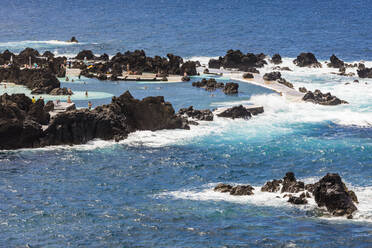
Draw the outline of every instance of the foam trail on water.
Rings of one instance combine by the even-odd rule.
[[[26,40],[24,41],[20,41],[4,42],[0,42],[0,47],[8,47],[10,48],[15,47],[15,48],[19,47],[36,46],[40,47],[45,46],[66,46],[77,45],[86,44],[84,43],[74,43],[66,41],[54,40],[36,41],[30,40]]]

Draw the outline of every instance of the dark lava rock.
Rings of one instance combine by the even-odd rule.
[[[274,54],[272,57],[271,61],[273,62],[271,63],[278,64],[282,63],[282,59],[280,55],[278,54]]]
[[[194,61],[188,61],[184,63],[181,66],[180,71],[180,75],[184,75],[185,73],[189,76],[197,75],[196,66],[196,62]]]
[[[345,65],[345,63],[333,54],[330,58],[330,63],[328,63],[328,67],[337,68],[343,68]]]
[[[361,66],[361,68],[357,70],[358,76],[361,78],[372,78],[372,68],[364,68],[366,67],[362,68]]]
[[[223,83],[219,83],[213,78],[208,79],[203,78],[201,81],[197,81],[192,83],[192,86],[201,88],[205,88],[208,91],[213,91],[217,89],[218,88],[223,88],[224,86],[224,84]]]
[[[35,103],[30,105],[29,110],[27,113],[30,119],[34,120],[34,121],[43,125],[47,125],[49,123],[50,117],[49,113],[45,111],[44,106],[44,100],[42,99],[40,99],[35,102]]]
[[[250,79],[254,78],[254,77],[252,73],[244,73],[243,76],[244,79]]]
[[[299,91],[303,93],[307,93],[307,89],[304,87],[299,87]]]
[[[74,43],[78,43],[78,41],[74,35],[72,38],[71,36],[70,42]]]
[[[253,192],[254,188],[252,186],[248,185],[239,185],[234,187],[230,190],[230,194],[233,195],[251,195],[255,194]]]
[[[251,114],[246,108],[241,105],[237,106],[235,106],[224,111],[218,114],[217,115],[217,116],[222,117],[234,119],[237,118],[250,119],[252,115]]]
[[[275,180],[266,182],[264,186],[262,188],[261,186],[261,191],[266,192],[276,192],[280,190],[280,186],[283,181],[282,180],[278,180],[274,179]]]
[[[95,57],[92,51],[90,50],[83,50],[79,52],[75,58],[75,59],[82,60],[86,59],[89,60],[94,60],[95,58]]]
[[[17,67],[12,67],[8,68],[0,68],[0,81],[8,81],[13,82],[16,84],[23,85],[30,89],[33,93],[31,94],[41,94],[45,93],[47,94],[54,89],[60,87],[60,83],[54,74],[50,70],[46,69],[22,69],[22,70]]]
[[[358,208],[354,205],[353,200],[348,191],[340,176],[336,174],[329,173],[321,179],[315,185],[313,194],[315,198],[315,200],[319,207],[326,207],[328,211],[332,214],[337,216],[350,215]]]
[[[267,81],[273,81],[277,80],[281,78],[281,73],[279,72],[272,72],[264,74],[263,79]]]
[[[224,88],[223,91],[225,94],[237,94],[238,92],[239,85],[238,83],[229,82],[228,84],[227,82]]]
[[[284,178],[283,177],[283,182],[282,184],[283,186],[281,190],[281,193],[286,192],[293,193],[297,193],[301,191],[304,191],[305,186],[303,182],[299,181],[297,181],[293,172],[287,172]]]
[[[265,57],[267,57],[263,54],[256,54],[250,53],[244,54],[239,50],[228,50],[225,56],[224,57],[220,57],[216,60],[217,59],[211,59],[208,64],[210,68],[215,68],[219,69],[220,67],[229,68],[236,68],[242,71],[247,71],[248,73],[248,68],[261,67],[268,63],[265,61]]]
[[[316,90],[313,92],[309,91],[304,95],[303,100],[307,102],[311,102],[316,104],[327,105],[333,105],[346,104],[349,102],[342,100],[341,100],[335,96],[333,96],[329,93],[323,94],[320,90]]]
[[[293,84],[289,82],[283,78],[279,78],[277,82],[286,86],[293,89],[294,88]]]
[[[208,66],[209,68],[220,69],[220,68],[222,65],[222,60],[223,60],[221,56],[219,59],[210,59],[208,63]]]
[[[38,106],[42,106],[44,102],[38,101],[34,107],[31,99],[22,94],[14,94],[10,96],[7,94],[0,95],[0,149],[12,149],[34,147],[38,147],[38,140],[42,133],[41,124],[34,120],[43,120],[49,118],[49,114],[44,112],[42,108],[40,110]]]
[[[308,201],[306,199],[304,194],[302,194],[298,197],[294,196],[290,196],[288,200],[288,202],[289,202],[296,205],[303,205],[308,203]]]
[[[301,53],[301,54],[297,56],[297,58],[292,62],[295,64],[300,67],[311,67],[320,68],[322,67],[320,63],[317,60],[314,54],[310,53]]]
[[[212,111],[208,109],[204,110],[197,110],[193,109],[193,106],[188,107],[190,108],[183,108],[178,111],[178,115],[190,117],[198,120],[207,121],[213,121],[213,115]]]
[[[214,189],[214,191],[217,191],[223,193],[230,192],[233,187],[230,185],[221,183],[217,185]]]
[[[125,138],[129,132],[140,130],[149,130],[153,131],[163,129],[189,128],[180,117],[175,115],[174,109],[170,103],[164,101],[163,96],[155,97],[147,97],[142,100],[134,99],[128,91],[118,97],[113,97],[112,102],[107,105],[99,106],[90,111],[85,109],[72,110],[60,113],[55,116],[50,120],[48,111],[52,108],[44,106],[43,100],[38,100],[34,105],[30,99],[22,94],[17,94],[10,96],[6,94],[0,96],[0,149],[12,149],[28,147],[36,147],[50,145],[73,144],[83,144],[90,140],[97,138],[106,140],[111,139],[119,140]],[[46,131],[41,130],[41,125],[47,125]]]
[[[49,112],[54,110],[54,105],[53,101],[48,101],[45,105],[43,110],[46,112]]]
[[[308,192],[313,193],[314,189],[314,184],[306,184],[305,186],[305,190],[310,191]]]

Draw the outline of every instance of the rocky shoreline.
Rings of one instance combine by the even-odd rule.
[[[332,216],[345,216],[349,219],[353,218],[352,214],[357,210],[356,204],[358,204],[358,200],[356,195],[352,190],[348,190],[346,186],[339,175],[330,173],[327,174],[317,182],[313,184],[306,184],[303,182],[296,179],[293,172],[287,172],[283,179],[276,179],[267,182],[259,189],[263,192],[267,192],[274,193],[279,192],[284,195],[281,197],[288,198],[289,203],[297,205],[304,205],[308,204],[308,198],[314,198],[318,207],[324,207]],[[221,183],[214,187],[214,191],[237,196],[248,195],[254,195],[255,188],[250,185],[240,185],[234,186],[227,184]]]

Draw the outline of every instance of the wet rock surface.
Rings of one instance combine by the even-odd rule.
[[[328,211],[332,214],[337,216],[350,215],[358,209],[353,202],[353,196],[356,193],[350,193],[343,182],[341,178],[338,174],[333,174],[329,173],[314,185],[314,190],[313,194],[315,198],[315,200],[319,207],[326,207]]]
[[[204,110],[195,110],[192,105],[188,108],[183,108],[178,111],[177,115],[182,116],[184,116],[192,118],[199,120],[206,121],[213,121],[213,115],[212,111],[208,109]]]
[[[252,116],[248,109],[247,109],[242,105],[238,105],[240,106],[235,106],[231,108],[229,108],[222,112],[218,114],[217,115],[217,116],[222,117],[234,119],[237,118],[250,119]]]
[[[245,195],[252,195],[255,193],[253,192],[254,188],[250,185],[240,185],[234,186],[227,184],[220,183],[214,188],[214,192],[215,191],[223,193],[230,193],[230,195],[240,196]]]
[[[292,62],[295,64],[300,67],[306,67],[321,68],[322,66],[317,60],[314,54],[312,53],[301,53],[301,54],[297,56],[297,58]]]
[[[361,67],[361,68],[357,70],[358,76],[361,78],[372,78],[372,68],[366,68]]]
[[[169,102],[165,102],[163,96],[155,97],[147,97],[142,100],[134,99],[128,91],[118,97],[113,97],[112,102],[109,104],[97,107],[93,110],[84,109],[72,110],[60,113],[50,119],[48,111],[52,109],[52,103],[48,103],[48,106],[44,106],[44,100],[39,100],[32,104],[31,99],[22,94],[15,94],[11,96],[5,94],[1,96],[0,113],[0,149],[14,149],[28,147],[38,147],[50,145],[77,144],[83,144],[90,140],[97,138],[105,140],[120,140],[126,138],[129,133],[138,130],[149,130],[153,131],[163,129],[188,128],[187,124],[180,117],[176,115],[172,106]],[[46,129],[42,130],[40,125],[47,125]]]
[[[329,66],[327,67],[336,68],[341,68],[345,66],[345,65],[344,61],[340,60],[338,57],[333,54],[330,58],[330,63],[326,64]]]
[[[323,94],[320,90],[316,90],[313,92],[309,91],[304,95],[303,100],[303,101],[310,102],[317,104],[324,105],[331,105],[348,104],[348,102],[343,100],[341,100],[335,96],[333,96],[329,93],[327,93]]]
[[[293,172],[287,172],[283,179],[278,180],[276,179],[266,182],[264,186],[260,187],[262,192],[279,193],[284,194],[283,197],[276,196],[276,198],[284,198],[288,197],[288,202],[295,205],[303,205],[308,204],[308,199],[312,198],[311,193],[314,197],[314,199],[318,207],[325,207],[330,214],[337,216],[345,216],[352,219],[352,215],[357,209],[354,203],[359,203],[356,194],[352,190],[348,190],[346,186],[342,181],[340,175],[329,173],[314,184],[305,184],[302,182],[297,180]],[[223,192],[230,192],[231,195],[248,195],[253,194],[254,187],[248,185],[232,186],[228,184],[219,183],[214,189],[214,191]]]
[[[251,72],[249,68],[260,68],[267,64],[266,59],[265,61],[266,56],[263,54],[256,54],[250,53],[244,54],[239,50],[228,50],[225,56],[224,57],[220,57],[217,59],[211,59],[207,65],[211,68],[215,68],[219,69],[220,67],[227,68],[236,68],[240,70],[240,71]]]

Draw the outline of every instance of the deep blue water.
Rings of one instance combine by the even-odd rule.
[[[96,141],[82,146],[0,151],[0,247],[91,247],[372,247],[372,80],[365,80],[368,84],[343,85],[355,79],[333,76],[326,71],[298,70],[294,67],[294,72],[283,73],[296,87],[305,86],[309,89],[319,88],[323,91],[330,91],[351,104],[342,106],[328,107],[302,103],[290,103],[269,90],[241,82],[238,96],[226,96],[220,91],[212,93],[192,87],[190,83],[168,83],[106,82],[84,78],[74,83],[62,81],[62,85],[76,92],[89,91],[89,98],[72,96],[78,107],[85,107],[90,99],[94,106],[111,102],[109,95],[119,95],[128,89],[137,99],[152,95],[162,95],[177,109],[192,105],[196,108],[214,108],[244,103],[263,105],[266,112],[248,121],[217,119],[213,122],[191,127],[191,131],[177,130],[135,133],[121,143]],[[271,54],[278,52],[287,57],[293,57],[303,51],[312,51],[320,58],[327,59],[333,52],[347,60],[372,60],[371,41],[371,1],[308,1],[304,3],[292,1],[163,1],[155,3],[151,1],[18,1],[2,1],[0,11],[0,50],[7,49],[18,51],[28,46],[65,54],[73,54],[82,49],[91,49],[95,52],[112,54],[129,49],[145,49],[147,53],[165,55],[170,52],[184,56],[217,56],[232,48]],[[288,171],[294,171],[297,177],[310,183],[329,172],[339,173],[348,186],[356,192],[360,202],[354,220],[322,216],[312,202],[305,208],[291,206],[275,194],[267,196],[256,191],[254,196],[236,197],[214,193],[210,190],[217,182],[244,183],[260,186],[268,180],[282,177]],[[83,43],[76,45],[69,45],[53,40],[65,40],[74,35]]]
[[[300,52],[311,51],[324,60],[334,53],[347,60],[365,59],[372,60],[371,1],[343,1],[292,1],[288,0],[260,1],[240,1],[236,0],[226,1],[159,1],[155,2],[146,0],[130,1],[113,0],[105,1],[96,0],[82,1],[34,0],[30,1],[12,0],[5,0],[1,2],[0,17],[0,42],[34,40],[32,41],[66,40],[75,35],[84,45],[69,47],[50,46],[63,53],[72,51],[76,52],[84,48],[92,49],[94,52],[114,54],[119,51],[138,49],[144,49],[151,55],[158,54],[163,56],[170,52],[185,56],[221,56],[229,49],[240,49],[245,52],[263,52],[271,55],[277,52],[287,57],[296,57]]]

